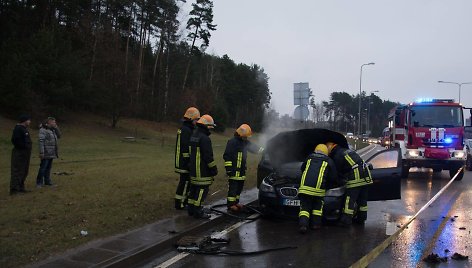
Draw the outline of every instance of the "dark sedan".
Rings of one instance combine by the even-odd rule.
[[[262,157],[258,167],[259,202],[261,210],[268,215],[276,215],[294,217],[298,215],[300,203],[298,197],[298,189],[302,172],[300,168],[304,160],[317,144],[330,141],[338,144],[338,146],[347,147],[348,143],[343,135],[337,132],[324,129],[306,129],[280,133],[268,141],[265,152]],[[370,166],[374,183],[369,187],[369,201],[400,199],[401,171],[401,158],[400,151],[396,149],[391,149],[378,152],[366,161]],[[326,194],[323,215],[326,220],[337,220],[344,201],[345,186],[335,185],[329,185]]]

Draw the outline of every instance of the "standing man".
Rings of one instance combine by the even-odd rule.
[[[200,119],[200,113],[198,109],[194,107],[189,107],[186,111],[184,115],[182,126],[177,132],[176,146],[175,153],[175,172],[180,174],[180,178],[179,183],[177,187],[175,198],[175,208],[179,210],[185,209],[187,202],[189,187],[190,174],[189,173],[189,167],[190,151],[189,153],[190,138],[192,134],[195,127],[196,120]]]
[[[214,119],[208,114],[204,115],[197,121],[196,128],[190,140],[190,164],[189,168],[190,174],[190,188],[188,200],[188,215],[196,217],[194,218],[206,219],[210,218],[210,214],[203,211],[202,204],[206,198],[209,188],[218,172],[216,164],[213,157],[212,143],[210,139],[210,129],[215,128]]]
[[[321,227],[325,192],[328,181],[337,180],[337,174],[334,162],[328,156],[328,149],[325,144],[318,144],[315,148],[314,153],[310,154],[307,159],[303,164],[301,168],[303,172],[298,193],[298,196],[300,200],[299,225],[299,229],[300,233],[306,233],[309,224],[311,229],[315,230]]]
[[[346,198],[344,208],[340,220],[340,225],[345,226],[352,225],[355,206],[357,203],[357,207],[355,223],[363,224],[367,218],[367,212],[368,208],[367,204],[368,196],[368,186],[373,183],[371,176],[370,171],[364,161],[355,151],[345,148],[343,148],[332,142],[328,142],[327,144],[329,155],[333,160],[336,166],[336,168],[339,174],[346,182]]]
[[[48,117],[46,121],[40,126],[39,135],[39,156],[41,160],[36,182],[37,187],[42,187],[43,185],[52,186],[53,184],[50,177],[53,159],[58,158],[58,140],[61,136],[61,133],[57,125],[55,117]]]
[[[26,178],[28,174],[31,154],[32,144],[31,138],[29,133],[28,128],[31,122],[31,117],[27,115],[23,115],[19,117],[19,122],[14,128],[12,136],[11,141],[14,146],[12,150],[11,165],[10,195],[16,194],[22,192],[27,192],[24,185]]]
[[[228,186],[227,205],[228,210],[235,212],[241,211],[242,205],[238,202],[243,188],[246,176],[246,172],[247,152],[256,153],[262,153],[264,149],[248,141],[248,138],[252,136],[252,131],[249,125],[243,123],[236,131],[233,138],[228,141],[223,157],[225,161],[225,165],[226,173],[229,178]]]

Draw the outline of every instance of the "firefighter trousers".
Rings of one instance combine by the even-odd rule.
[[[228,186],[227,205],[228,208],[239,203],[240,195],[242,191],[244,184],[244,180],[239,180],[229,179]]]
[[[307,194],[299,194],[298,196],[300,200],[299,224],[299,226],[304,226],[309,227],[307,226],[313,227],[320,226],[322,222],[322,212],[324,203],[323,198],[324,197],[305,195]],[[309,221],[311,217],[311,222]]]
[[[202,205],[206,198],[209,190],[209,185],[197,185],[190,183],[190,186],[188,198],[188,215],[197,217],[203,214],[203,209]]]
[[[184,209],[187,204],[188,194],[189,194],[190,182],[190,174],[188,173],[180,173],[180,179],[177,188],[175,196],[175,208],[178,209]]]
[[[356,214],[355,222],[363,223],[367,218],[367,212],[368,208],[367,204],[368,194],[368,186],[362,186],[360,187],[350,188],[346,189],[346,196],[345,203],[343,209],[343,214],[341,220],[344,224],[352,224],[354,214]]]

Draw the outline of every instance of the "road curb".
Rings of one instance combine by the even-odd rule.
[[[148,246],[136,252],[127,256],[121,256],[117,258],[110,259],[98,264],[97,267],[121,268],[134,267],[141,264],[148,262],[159,253],[169,249],[174,248],[177,241],[181,238],[185,236],[193,235],[209,230],[211,226],[214,226],[223,223],[230,219],[224,215],[217,215],[217,216],[207,221],[205,221],[198,225],[180,232],[174,236],[164,240]],[[257,201],[257,197],[256,199],[251,200],[245,205],[254,205]],[[219,204],[222,202],[219,200],[211,205]],[[246,191],[254,191],[255,188]],[[243,196],[246,193],[242,193]]]
[[[214,215],[208,220],[197,220],[192,217],[187,216],[185,210],[170,218],[165,218],[129,231],[111,236],[94,240],[74,248],[68,250],[63,253],[27,266],[25,267],[38,267],[42,268],[63,267],[135,267],[140,264],[151,261],[157,254],[167,250],[172,250],[177,240],[186,235],[192,235],[209,230],[215,225],[223,223],[230,218],[220,215]],[[241,195],[241,199],[247,203],[252,204],[257,201],[257,195],[258,191],[255,187],[244,191]],[[208,205],[211,206],[218,204],[225,203],[227,199],[219,199]]]

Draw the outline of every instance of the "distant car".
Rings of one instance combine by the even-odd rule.
[[[349,132],[346,134],[346,138],[350,138],[353,139],[354,138],[354,134],[350,132]]]
[[[268,141],[265,152],[262,157],[258,167],[259,206],[265,215],[287,216],[293,218],[298,216],[300,202],[298,198],[298,190],[302,172],[300,168],[304,160],[313,150],[316,144],[332,141],[343,147],[347,147],[348,143],[342,134],[324,129],[306,129],[280,133]],[[374,183],[370,186],[369,195],[369,201],[401,199],[401,155],[398,149],[380,151],[366,161],[372,168],[371,172]],[[342,210],[345,190],[344,186],[331,185],[327,191],[323,210],[324,220],[332,221],[338,219]]]
[[[464,144],[465,142],[466,151],[467,155],[466,166],[466,170],[471,171],[472,171],[472,139],[465,139]]]

